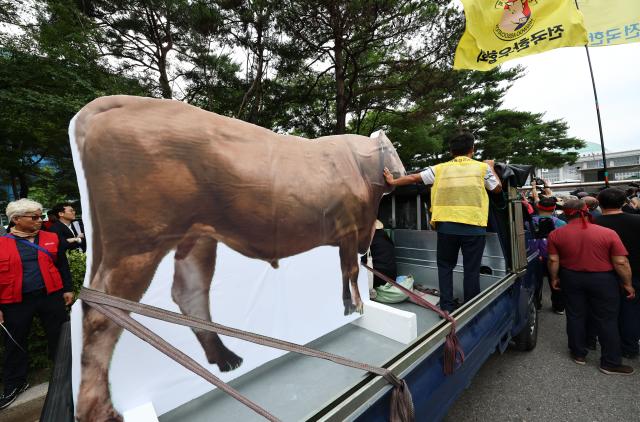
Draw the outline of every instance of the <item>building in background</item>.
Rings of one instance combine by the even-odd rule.
[[[548,169],[536,169],[536,175],[553,183],[589,182],[604,181],[604,173],[601,149],[599,144],[588,142],[586,147],[580,150],[578,160],[572,165],[567,164],[560,168]],[[610,181],[640,179],[640,149],[615,152],[606,151],[607,163]]]

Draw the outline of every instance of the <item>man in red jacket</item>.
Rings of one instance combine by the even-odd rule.
[[[39,203],[26,199],[10,202],[5,213],[15,225],[11,228],[10,233],[0,237],[0,321],[3,325],[5,338],[5,352],[3,370],[4,393],[0,398],[0,409],[7,407],[15,400],[17,396],[28,388],[27,377],[28,361],[27,348],[27,339],[34,315],[38,315],[45,330],[48,342],[50,359],[54,359],[62,324],[69,318],[65,307],[73,303],[71,276],[64,250],[60,250],[57,234],[40,230],[42,223],[42,207]]]

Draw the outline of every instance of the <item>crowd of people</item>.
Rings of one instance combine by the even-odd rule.
[[[23,392],[28,388],[27,375],[29,363],[28,348],[28,339],[34,317],[38,316],[45,331],[48,345],[49,359],[54,360],[62,326],[69,318],[67,309],[74,301],[73,286],[66,251],[76,249],[87,250],[81,222],[77,221],[72,203],[57,204],[47,213],[48,220],[43,222],[43,206],[39,203],[25,198],[8,203],[6,214],[10,221],[7,232],[0,235],[0,320],[5,338],[3,369],[4,392],[0,398],[0,409],[6,408]]]
[[[631,375],[634,371],[632,367],[622,364],[622,358],[637,359],[639,355],[640,325],[640,299],[635,295],[640,286],[640,208],[637,188],[631,188],[627,191],[616,188],[606,188],[597,193],[577,192],[573,195],[554,195],[545,181],[533,181],[531,194],[523,199],[527,225],[532,236],[531,242],[533,247],[538,249],[539,259],[536,274],[536,289],[535,298],[538,309],[542,306],[542,290],[544,277],[548,279],[551,292],[552,310],[558,314],[566,314],[566,327],[571,358],[577,364],[584,365],[588,350],[596,350],[598,342],[601,347],[600,371],[607,374]]]

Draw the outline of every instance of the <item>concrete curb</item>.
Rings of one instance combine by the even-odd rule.
[[[6,409],[0,410],[0,420],[3,422],[34,422],[38,421],[44,404],[48,389],[48,383],[43,383],[29,388],[23,393],[8,407]]]

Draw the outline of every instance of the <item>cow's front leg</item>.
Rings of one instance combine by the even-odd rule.
[[[357,282],[359,273],[359,269],[357,263],[354,268],[353,274],[350,281],[353,298],[355,305],[355,311],[359,313],[359,314],[363,314],[364,311],[363,304],[360,294],[359,289]]]
[[[355,307],[353,303],[350,288],[349,277],[345,273],[344,269],[342,270],[343,276],[343,289],[342,296],[344,307],[344,316],[349,315],[355,311]]]
[[[360,295],[357,283],[358,273],[359,275],[357,251],[357,239],[355,235],[347,238],[339,246],[341,264],[343,287],[343,291],[344,315],[349,315],[355,311],[363,314],[363,304]],[[350,284],[351,290],[349,288]]]

